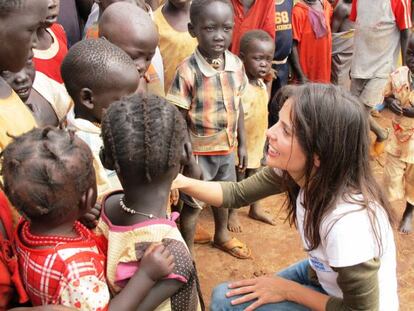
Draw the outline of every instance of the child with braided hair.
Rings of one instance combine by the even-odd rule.
[[[138,263],[141,256],[135,253],[135,247],[144,251],[151,242],[160,242],[175,256],[175,268],[167,277],[157,282],[140,306],[144,310],[198,310],[202,305],[199,300],[199,289],[196,271],[191,255],[175,223],[177,213],[173,213],[171,217],[167,217],[166,207],[172,182],[179,172],[183,156],[189,149],[185,147],[186,127],[185,122],[177,108],[154,94],[147,97],[135,94],[113,103],[106,112],[102,124],[102,134],[104,145],[101,155],[102,162],[106,168],[115,170],[123,187],[123,191],[115,191],[103,198],[101,218],[96,229],[102,232],[108,240],[107,278],[112,294],[117,295],[134,272],[142,268]]]
[[[35,129],[18,137],[4,149],[3,166],[4,190],[11,202],[21,213],[26,218],[19,223],[15,237],[20,270],[27,294],[34,306],[58,304],[83,310],[136,310],[141,302],[158,279],[170,273],[174,265],[172,255],[161,245],[152,245],[144,255],[140,263],[141,268],[132,278],[121,294],[110,301],[110,296],[106,281],[104,268],[106,259],[105,253],[106,241],[92,233],[77,220],[94,206],[97,195],[96,183],[91,151],[86,144],[72,132],[50,127]]]

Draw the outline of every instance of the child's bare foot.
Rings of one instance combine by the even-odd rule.
[[[239,220],[238,213],[236,210],[232,209],[229,210],[228,222],[227,227],[229,231],[233,232],[238,233],[242,232],[242,228],[241,224]]]
[[[406,207],[403,214],[401,222],[400,221],[399,231],[404,234],[408,234],[411,233],[412,229],[412,222],[414,209],[414,205],[413,205],[408,202],[406,203]]]
[[[257,203],[253,203],[255,204],[251,204],[249,212],[249,217],[258,221],[260,221],[274,226],[276,224],[275,222],[270,215],[268,215],[262,207]]]
[[[407,234],[411,233],[412,229],[412,219],[408,217],[406,217],[401,220],[399,228],[400,233]]]

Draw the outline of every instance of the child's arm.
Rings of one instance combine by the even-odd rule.
[[[402,114],[406,117],[410,118],[414,118],[414,107],[409,107],[411,108],[402,108]]]
[[[126,287],[114,298],[110,301],[109,310],[123,310],[127,311],[134,310],[146,310],[142,307],[146,305],[146,300],[153,287],[155,287],[159,279],[164,277],[172,272],[175,265],[174,262],[174,258],[163,245],[156,245],[152,244],[146,251],[141,261],[140,267],[136,274],[130,279]]]
[[[341,3],[336,6],[334,10],[332,25],[331,29],[333,34],[334,33],[339,32],[340,27],[344,21],[344,20],[348,18],[349,14],[349,13],[345,6]]]
[[[298,42],[295,40],[293,40],[292,50],[291,55],[289,58],[293,70],[296,78],[299,83],[302,84],[308,82],[308,80],[302,70],[299,59],[298,48],[297,49]]]
[[[403,29],[405,30],[400,30],[400,40],[402,59],[402,65],[406,65],[407,57],[407,50],[409,42],[410,34],[410,29]]]
[[[248,162],[246,147],[246,140],[244,122],[244,112],[243,107],[241,102],[239,105],[238,130],[237,128],[238,146],[238,159],[239,161],[238,168],[240,171],[244,171],[246,169]]]
[[[397,115],[401,115],[403,114],[401,106],[399,100],[398,100],[392,95],[391,95],[384,98],[384,104],[388,107],[390,111]]]

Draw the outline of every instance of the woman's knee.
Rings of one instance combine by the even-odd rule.
[[[226,293],[229,291],[228,284],[230,283],[222,283],[215,287],[212,292],[210,308],[211,311],[215,311],[234,310],[233,306],[231,305],[231,301],[230,299],[226,297]]]

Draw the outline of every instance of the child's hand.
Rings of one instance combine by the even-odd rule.
[[[238,169],[240,172],[244,172],[246,170],[248,162],[247,154],[247,150],[246,149],[243,145],[239,145],[238,148],[238,159],[239,163],[238,165]]]
[[[154,243],[149,246],[144,254],[143,258],[141,259],[141,263],[139,271],[144,272],[148,278],[155,282],[171,273],[175,265],[174,260],[174,256],[161,244],[154,244]]]
[[[94,229],[97,226],[99,218],[100,218],[101,210],[101,205],[100,203],[96,203],[94,207],[91,209],[79,219],[80,222],[88,228],[90,229]]]
[[[409,107],[411,108],[404,108],[402,109],[403,115],[410,118],[414,118],[414,107]]]
[[[398,115],[402,115],[403,113],[403,111],[398,100],[393,97],[386,97],[384,100],[384,101],[389,109],[394,113]]]

